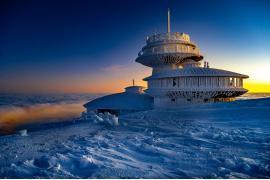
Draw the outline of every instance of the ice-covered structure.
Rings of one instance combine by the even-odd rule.
[[[133,85],[125,88],[125,92],[113,94],[101,97],[87,103],[84,106],[87,110],[88,115],[90,112],[103,113],[108,112],[111,114],[120,115],[118,114],[123,114],[140,111],[148,110],[153,108],[153,97],[145,93],[144,94],[143,87],[141,86],[137,86]]]
[[[175,106],[190,103],[225,101],[231,101],[235,97],[243,94],[247,92],[247,90],[243,88],[243,79],[248,78],[248,76],[233,72],[211,68],[209,66],[209,62],[204,62],[204,67],[201,66],[201,62],[203,58],[196,44],[190,41],[190,38],[188,34],[176,32],[171,34],[170,29],[170,11],[168,11],[168,20],[167,33],[157,34],[147,37],[146,44],[139,53],[136,62],[140,63],[146,66],[153,68],[152,75],[144,79],[148,84],[148,88],[145,92],[154,97],[154,107],[164,107]]]
[[[144,65],[152,68],[152,75],[144,79],[147,83],[148,89],[145,90],[146,94],[143,94],[142,87],[138,86],[127,87],[125,93],[115,94],[103,97],[90,102],[84,106],[90,111],[94,110],[100,112],[109,112],[114,114],[118,114],[121,112],[127,112],[151,109],[153,103],[155,107],[173,107],[190,103],[214,102],[227,101],[231,101],[236,97],[248,92],[243,87],[243,80],[249,76],[229,71],[211,68],[209,67],[209,63],[205,61],[203,67],[201,64],[203,57],[195,43],[191,42],[188,34],[176,32],[171,34],[170,27],[170,12],[168,9],[168,18],[167,33],[155,34],[146,38],[146,44],[139,53],[135,61]],[[151,96],[155,99],[153,100],[150,96]]]

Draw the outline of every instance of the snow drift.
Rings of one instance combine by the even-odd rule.
[[[0,177],[19,178],[136,178],[270,178],[270,151],[270,98],[252,100],[245,100],[229,103],[205,104],[173,109],[163,109],[140,112],[119,117],[119,126],[105,126],[106,123],[94,123],[90,120],[69,126],[28,133],[28,136],[15,135],[0,137],[1,152],[0,157]]]

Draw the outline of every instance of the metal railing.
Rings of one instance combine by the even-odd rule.
[[[178,32],[174,33],[166,33],[156,34],[149,37],[148,36],[146,42],[149,43],[160,41],[171,40],[178,40],[183,41],[190,42],[190,38],[189,35],[183,33],[179,33]]]

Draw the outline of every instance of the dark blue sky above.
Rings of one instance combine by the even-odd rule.
[[[252,51],[256,54],[261,54],[270,51],[269,39],[270,27],[270,1],[230,0],[223,1],[219,0],[200,0],[184,1],[178,0],[174,1],[156,0],[95,0],[31,0],[9,0],[0,2],[0,73],[2,77],[0,81],[0,92],[3,87],[13,83],[12,87],[22,86],[16,85],[17,81],[27,81],[34,84],[41,81],[48,84],[52,84],[69,79],[71,84],[90,76],[102,79],[110,72],[102,72],[102,68],[120,66],[130,67],[135,65],[134,59],[144,43],[145,37],[156,32],[166,32],[166,13],[168,6],[172,13],[172,31],[186,32],[191,35],[191,39],[197,43],[206,57],[215,57],[215,53],[225,53],[224,48],[234,54],[239,51],[243,53]],[[223,65],[225,63],[215,60],[215,64]]]

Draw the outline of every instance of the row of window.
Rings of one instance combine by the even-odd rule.
[[[173,78],[168,78],[153,80],[149,80],[148,83],[148,87],[153,88],[165,88],[184,87],[242,87],[243,85],[243,79],[241,78],[220,77],[219,77],[177,77]]]

